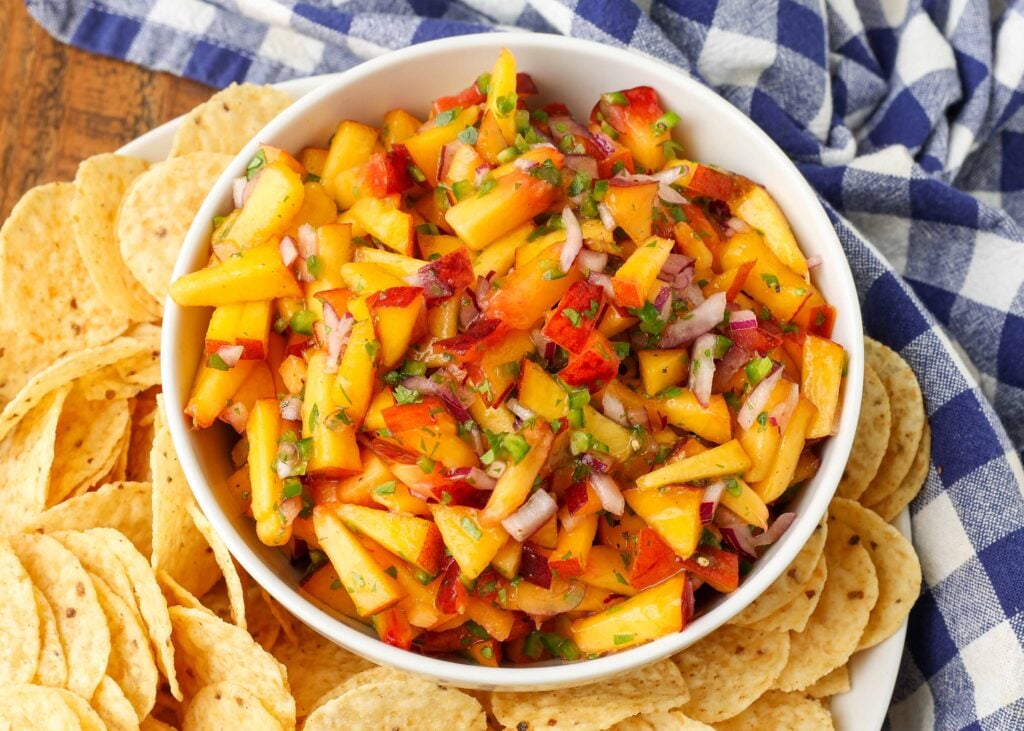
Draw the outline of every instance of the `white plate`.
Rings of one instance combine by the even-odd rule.
[[[831,707],[837,731],[877,731],[883,724],[898,672],[906,633],[906,623],[897,633],[875,647],[857,654],[850,663],[852,688],[850,692],[833,698]],[[164,159],[170,150],[174,133],[181,121],[180,116],[122,146],[118,152],[155,162]],[[333,73],[285,82],[277,86],[297,98],[334,78]],[[910,537],[910,521],[908,512],[904,511],[894,523],[904,536]]]

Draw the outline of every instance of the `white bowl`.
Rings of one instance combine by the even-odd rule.
[[[171,434],[185,473],[198,502],[235,558],[276,600],[317,632],[367,659],[456,686],[482,689],[531,690],[578,685],[619,674],[672,655],[700,639],[740,612],[782,573],[804,544],[825,511],[843,471],[854,436],[861,398],[863,338],[858,299],[847,261],[833,229],[813,190],[770,138],[733,106],[676,68],[643,55],[587,41],[545,34],[502,33],[459,37],[417,45],[366,62],[301,98],[273,121],[235,158],[208,196],[189,231],[173,274],[174,279],[206,265],[212,217],[231,209],[231,185],[263,142],[294,152],[308,145],[323,145],[343,117],[376,125],[391,108],[403,107],[424,116],[432,99],[462,88],[491,66],[502,46],[514,52],[519,69],[533,74],[543,99],[564,101],[579,118],[585,116],[602,92],[647,84],[657,91],[666,107],[681,115],[678,137],[690,158],[714,163],[764,184],[785,212],[806,255],[819,255],[825,263],[814,272],[814,282],[839,312],[833,336],[851,355],[838,434],[823,447],[821,468],[793,502],[798,516],[783,538],[770,548],[735,592],[721,598],[683,631],[610,656],[573,663],[552,663],[544,666],[491,668],[424,656],[392,647],[377,639],[372,630],[331,612],[299,591],[298,575],[281,552],[259,543],[251,520],[235,514],[222,486],[231,469],[228,428],[193,431],[182,414],[200,356],[209,308],[181,308],[168,298],[164,315],[162,376]]]

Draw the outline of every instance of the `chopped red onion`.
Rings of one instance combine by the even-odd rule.
[[[683,296],[695,307],[700,305],[706,301],[703,293],[700,288],[693,282],[691,276],[691,282],[683,289]]]
[[[475,174],[475,185],[480,188],[487,176],[491,172],[491,167],[486,163],[477,167]]]
[[[239,361],[244,353],[244,347],[241,345],[224,345],[217,349],[215,353],[226,364],[228,368],[233,368]]]
[[[310,282],[315,281],[316,277],[309,271],[307,259],[300,256],[295,263],[295,274],[297,279],[302,282]]]
[[[535,413],[531,410],[523,405],[514,398],[507,399],[505,404],[508,408],[515,416],[524,421],[534,417]]]
[[[640,407],[632,407],[627,409],[626,414],[631,426],[632,425],[648,425],[650,420],[649,414],[646,408]]]
[[[486,467],[485,471],[488,476],[497,479],[502,476],[507,468],[507,462],[500,460],[494,460],[491,464]]]
[[[324,326],[328,351],[325,373],[336,373],[344,349],[347,343],[354,324],[354,318],[351,314],[346,312],[344,317],[340,317],[332,305],[324,301],[323,306]]]
[[[726,483],[722,480],[718,480],[708,485],[705,489],[700,506],[700,517],[702,525],[707,525],[712,523],[722,495],[726,487]]]
[[[513,167],[520,170],[525,171],[529,170],[540,164],[535,161],[528,158],[520,157],[513,162]]]
[[[726,508],[717,510],[715,521],[719,527],[724,538],[741,554],[751,559],[757,559],[756,545],[754,545],[749,526],[733,512]]]
[[[443,146],[438,161],[437,178],[440,182],[447,176],[452,160],[456,152],[464,143],[458,140],[454,140]]]
[[[471,297],[463,297],[461,301],[459,313],[459,323],[461,328],[465,329],[479,316],[480,312],[476,305]]]
[[[232,192],[233,204],[235,208],[242,208],[244,204],[244,193],[248,180],[244,176],[233,179]]]
[[[213,245],[213,251],[219,260],[223,261],[240,252],[240,247],[235,241],[225,241]]]
[[[738,217],[732,216],[725,223],[726,228],[733,233],[738,233],[746,231],[750,229],[750,225]]]
[[[625,507],[625,501],[620,488],[616,482],[609,474],[595,473],[589,476],[590,484],[597,494],[605,511],[617,516],[622,515]]]
[[[728,351],[723,358],[717,365],[714,379],[713,380],[713,391],[718,392],[722,392],[726,390],[728,384],[736,373],[750,361],[751,354],[740,346],[734,344]]]
[[[602,287],[606,296],[610,299],[614,297],[614,292],[611,277],[601,272],[591,271],[588,276],[587,280],[588,282]]]
[[[240,402],[235,402],[223,409],[218,418],[233,427],[237,433],[244,433],[248,418],[248,410],[244,403]]]
[[[577,265],[584,273],[595,272],[603,272],[608,262],[608,254],[587,249],[583,249],[579,254],[577,261]]]
[[[464,383],[468,376],[468,372],[466,370],[454,363],[447,363],[444,367],[444,371],[451,377],[454,382],[460,386]],[[471,404],[472,399],[468,400]]]
[[[665,328],[658,346],[663,348],[674,348],[681,344],[692,341],[720,324],[724,317],[726,302],[726,294],[721,291],[710,296],[693,310]]]
[[[651,177],[660,183],[666,185],[673,185],[687,170],[689,166],[684,165],[671,168],[652,174]]]
[[[279,442],[276,458],[273,464],[275,472],[279,478],[283,479],[293,475],[293,473],[301,458],[298,449],[293,442]]]
[[[447,475],[452,479],[458,481],[463,481],[475,489],[482,491],[489,491],[493,490],[497,480],[487,474],[481,468],[473,466],[453,469]]]
[[[604,156],[608,156],[616,152],[616,144],[606,135],[602,132],[593,132],[591,136],[596,145],[604,154]]]
[[[571,208],[567,205],[562,212],[562,218],[566,232],[566,239],[560,257],[560,265],[562,272],[569,273],[577,257],[583,248],[583,237],[580,225]]]
[[[582,453],[579,458],[581,463],[587,467],[593,472],[600,473],[606,473],[611,469],[610,459],[596,452],[589,451]]]
[[[780,431],[784,431],[789,420],[799,401],[799,389],[796,384],[790,384],[790,389],[786,399],[775,406],[768,414],[770,423],[778,427]]]
[[[551,149],[557,149],[555,145],[550,142],[545,141],[543,142],[534,143],[529,146],[531,150],[532,149],[546,148]]]
[[[491,285],[489,278],[478,276],[474,293],[474,298],[477,308],[481,311],[485,310],[488,302]]]
[[[412,376],[401,381],[403,386],[416,391],[424,395],[434,395],[441,399],[456,420],[461,423],[469,421],[471,417],[465,406],[448,383],[438,383],[431,379],[424,376]]]
[[[736,331],[757,328],[757,319],[755,313],[749,310],[738,310],[731,313],[730,318],[730,331]]]
[[[599,202],[597,205],[598,212],[603,225],[609,231],[614,231],[617,225],[610,208],[603,202]]]
[[[279,510],[280,514],[283,519],[283,524],[287,526],[293,523],[296,517],[301,513],[304,508],[303,502],[301,496],[297,496],[285,500],[280,503]]]
[[[285,236],[280,240],[279,249],[282,261],[286,267],[290,267],[299,257],[299,253],[295,241],[289,236]]]
[[[298,245],[299,255],[305,259],[318,254],[318,239],[315,229],[308,223],[300,226],[297,231],[298,237]]]
[[[281,418],[287,421],[297,421],[301,420],[301,410],[302,402],[298,396],[290,395],[281,399],[279,403],[279,409]]]
[[[678,274],[690,265],[694,260],[690,257],[683,254],[675,253],[671,253],[667,258],[659,274],[659,278],[670,281]]]
[[[654,305],[659,310],[659,318],[663,321],[668,321],[671,315],[673,302],[671,295],[672,291],[670,287],[666,286],[662,286],[658,294],[655,299]]]
[[[659,184],[658,193],[660,199],[671,204],[682,205],[686,204],[690,201],[669,185],[662,183]]]
[[[547,491],[541,489],[535,491],[521,507],[511,515],[502,520],[502,525],[509,534],[516,540],[522,542],[542,527],[557,513],[558,507],[556,501]]]
[[[688,266],[681,271],[671,280],[670,284],[674,290],[681,293],[685,296],[690,290],[694,275],[694,268]]]
[[[748,429],[754,424],[759,415],[763,411],[772,391],[782,375],[782,370],[781,366],[776,365],[770,374],[763,378],[751,392],[741,407],[737,416],[737,422],[741,428]]]
[[[715,335],[709,333],[700,336],[694,342],[691,354],[691,360],[689,380],[689,388],[694,394],[701,406],[706,408],[710,401],[713,379],[715,370],[714,353],[717,340]]]
[[[623,402],[617,397],[606,391],[602,399],[602,410],[604,415],[623,426],[630,426]]]
[[[592,157],[588,155],[566,155],[564,161],[565,167],[578,172],[582,172],[588,175],[592,180],[598,178],[598,168],[597,161]]]
[[[767,530],[751,539],[751,544],[756,547],[764,546],[773,544],[781,538],[793,523],[796,517],[795,512],[788,512],[779,515]]]

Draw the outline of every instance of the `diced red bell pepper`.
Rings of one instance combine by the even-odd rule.
[[[469,594],[465,586],[460,579],[461,571],[453,557],[447,556],[442,566],[440,582],[435,602],[436,609],[447,614],[463,614],[468,606]]]
[[[675,553],[651,527],[644,527],[637,533],[635,545],[631,551],[632,557],[629,574],[629,583],[637,589],[641,590],[658,583],[682,570],[682,565]]]
[[[589,388],[608,382],[615,378],[618,374],[620,360],[609,340],[600,333],[594,330],[588,337],[586,345],[580,353],[571,358],[567,366],[559,372],[560,378],[566,383],[572,386],[578,386],[585,385]]]
[[[717,591],[727,593],[734,591],[739,585],[739,558],[737,554],[710,546],[700,546],[690,558],[683,561],[683,566]]]
[[[543,334],[549,339],[572,353],[579,353],[585,348],[588,338],[599,320],[604,304],[604,291],[602,287],[585,281],[578,281],[570,286],[543,328]]]
[[[463,332],[453,337],[436,342],[435,347],[456,357],[457,361],[461,363],[474,361],[480,358],[486,348],[491,344],[497,341],[503,334],[503,323],[497,319],[490,319],[478,318]]]

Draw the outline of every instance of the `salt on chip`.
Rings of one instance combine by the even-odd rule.
[[[70,729],[81,729],[85,731],[107,731],[102,721],[83,699],[74,693],[64,689],[31,685],[12,685],[0,688],[0,727],[15,729],[32,729],[36,731],[66,731]]]
[[[66,687],[68,676],[68,667],[57,629],[56,620],[53,611],[42,592],[33,586],[36,604],[36,610],[40,624],[40,647],[38,667],[33,680],[34,684],[56,687]]]
[[[869,363],[865,363],[862,402],[855,436],[849,458],[836,492],[841,497],[857,499],[862,495],[877,473],[888,446],[891,427],[891,413],[888,394],[881,379]]]
[[[57,504],[68,497],[92,486],[114,466],[121,440],[130,422],[129,403],[123,399],[92,401],[74,387],[65,400],[58,425],[55,447],[55,455],[47,500],[48,507]]]
[[[212,549],[204,536],[198,529],[189,513],[189,506],[195,502],[180,464],[162,414],[163,405],[161,400],[151,458],[152,482],[153,539],[152,562],[154,569],[163,569],[192,594],[200,598],[221,578],[222,574]]]
[[[764,592],[733,619],[732,623],[748,626],[771,615],[789,603],[810,580],[824,549],[827,533],[826,517],[823,518],[801,550],[787,568]]]
[[[54,456],[54,448],[60,412],[68,391],[66,386],[44,397],[16,426],[0,443],[0,492],[4,497],[0,510],[0,519],[6,531],[17,531],[46,508],[46,498]]]
[[[316,709],[307,719],[303,727],[305,731],[376,731],[380,729],[401,729],[405,731],[432,731],[437,728],[439,719],[443,719],[444,727],[469,731],[487,731],[486,712],[475,698],[456,689],[436,684],[417,678],[392,678],[371,683],[352,689]]]
[[[204,686],[225,681],[237,683],[254,693],[277,720],[288,729],[295,726],[295,701],[291,695],[285,669],[276,659],[257,644],[245,630],[221,620],[208,611],[181,607],[170,607],[169,612],[172,623],[176,657],[181,669],[180,679],[187,692],[193,695]]]
[[[108,676],[104,675],[90,701],[90,705],[104,723],[108,731],[133,731],[139,729],[139,720],[132,705],[118,684]]]
[[[204,731],[208,729],[235,729],[249,731],[278,731],[282,729],[281,724],[264,708],[259,699],[243,687],[234,683],[225,681],[204,687],[189,701],[181,731]]]
[[[110,634],[90,576],[76,557],[54,538],[43,535],[11,536],[11,545],[35,586],[40,589],[53,610],[61,643],[68,665],[68,689],[85,698],[90,697],[104,674],[111,652]]]
[[[786,665],[790,652],[790,638],[787,632],[766,632],[735,625],[724,625],[672,658],[678,667],[690,693],[690,699],[679,707],[688,716],[706,723],[713,723],[737,715],[772,686],[773,682]]]
[[[831,514],[841,521],[860,538],[860,543],[867,551],[875,567],[878,585],[878,599],[871,612],[869,620],[857,646],[858,651],[874,646],[896,632],[907,618],[920,593],[922,578],[921,565],[913,546],[900,532],[875,513],[853,501],[835,498],[830,508]]]
[[[819,561],[810,579],[793,598],[790,602],[767,617],[748,626],[765,631],[798,632],[803,631],[820,598],[821,592],[827,577],[827,563],[823,555]]]
[[[131,182],[150,167],[145,160],[116,154],[101,154],[83,160],[79,165],[75,180],[71,215],[76,244],[91,280],[103,300],[114,310],[135,321],[145,321],[159,317],[160,309],[148,294],[132,276],[121,257],[116,230],[116,219],[119,206]]]
[[[765,731],[766,729],[792,731],[831,731],[834,727],[830,713],[820,703],[801,694],[775,691],[769,691],[742,713],[731,719],[718,723],[715,728],[719,731]]]
[[[144,554],[150,553],[152,516],[151,505],[151,485],[147,482],[118,482],[104,485],[97,489],[74,497],[47,509],[23,527],[22,531],[49,534],[57,531],[76,530],[80,531],[95,527],[108,527],[120,531]]]
[[[297,641],[285,641],[277,643],[273,649],[273,654],[287,669],[289,681],[296,703],[296,715],[301,718],[309,715],[323,696],[341,683],[363,671],[373,667],[371,663],[329,641],[304,625],[297,628]]]
[[[611,727],[608,731],[715,731],[712,727],[700,721],[690,718],[678,710],[669,712],[646,714],[630,718],[620,722]]]
[[[123,199],[118,215],[117,230],[121,254],[132,275],[159,304],[166,298],[173,268],[189,228],[208,192],[232,158],[226,155],[201,152],[168,159],[156,164],[134,181]]]
[[[864,504],[869,506],[882,501],[896,490],[907,475],[918,449],[926,420],[921,389],[912,369],[897,353],[880,343],[865,337],[865,360],[874,368],[884,385],[889,399],[892,418],[891,432],[887,448],[876,475],[859,499]]]
[[[106,673],[117,683],[131,703],[138,719],[144,718],[152,709],[155,703],[159,677],[153,654],[142,622],[133,609],[122,600],[99,578],[94,576],[93,581],[100,604],[107,618],[111,637],[111,654]]]
[[[930,425],[926,422],[923,430],[922,437],[910,469],[898,488],[880,502],[871,505],[870,508],[888,522],[894,520],[899,513],[911,503],[921,490],[928,476],[930,467],[932,435]]]
[[[829,697],[847,692],[851,689],[851,679],[848,665],[842,665],[820,679],[804,691],[805,694],[818,699]]]
[[[845,664],[856,649],[878,597],[878,582],[870,556],[853,532],[838,520],[830,520],[825,552],[828,568],[828,576],[818,604],[802,633],[791,633],[790,657],[785,668],[775,682],[773,687],[785,691],[797,691],[805,689],[839,666]]]
[[[246,616],[244,592],[238,570],[231,555],[226,546],[216,533],[206,517],[195,503],[190,503],[187,508],[195,526],[203,536],[213,551],[216,562],[223,574],[230,606],[232,621],[242,629],[246,629]]]
[[[147,344],[132,338],[118,338],[108,343],[93,347],[76,350],[57,360],[43,370],[35,374],[10,402],[5,405],[0,416],[0,440],[7,436],[26,415],[49,394],[72,381],[118,360],[129,357],[145,350]],[[4,372],[0,366],[0,373]],[[0,399],[4,398],[0,392]]]
[[[509,692],[492,694],[492,710],[496,718],[507,727],[514,727],[523,722],[531,724],[530,728],[572,729],[579,731],[598,731],[635,715],[667,711],[685,704],[688,699],[687,687],[677,666],[670,660],[664,660],[624,675],[581,687],[552,690],[542,693]]]
[[[182,121],[176,130],[170,155],[174,157],[201,151],[231,155],[237,154],[261,129],[292,102],[291,97],[274,87],[248,84],[232,84],[192,110]]]
[[[41,624],[36,602],[35,591],[31,579],[7,540],[0,536],[0,628],[0,686],[30,682],[36,674],[39,662],[41,642]]]
[[[21,198],[0,230],[0,299],[3,303],[4,315],[0,324],[0,341],[9,345],[0,350],[0,403],[11,399],[34,374],[68,353],[108,342],[125,330],[130,321],[108,306],[93,285],[75,243],[70,213],[75,187],[67,183],[52,183],[31,189]]]

